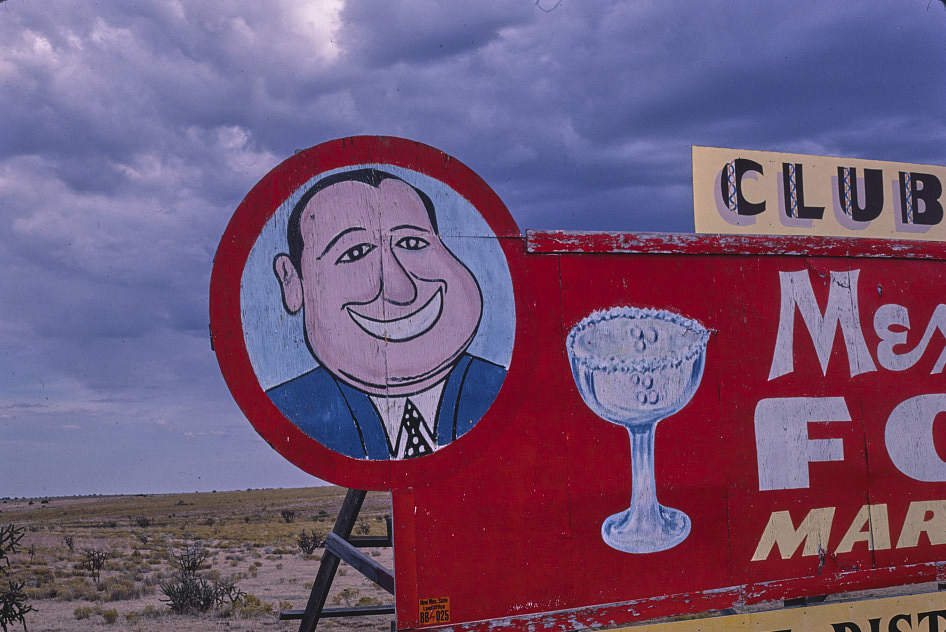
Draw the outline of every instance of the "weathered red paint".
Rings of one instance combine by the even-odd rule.
[[[946,242],[921,242],[902,240],[864,239],[811,236],[806,237],[784,236],[704,235],[676,233],[629,233],[526,230],[528,253],[627,253],[650,254],[787,255],[832,257],[872,257],[887,258],[946,259]]]
[[[946,275],[943,244],[835,239],[545,232],[529,231],[519,300],[527,304],[530,367],[510,366],[510,379],[526,371],[530,378],[495,402],[490,414],[503,421],[506,434],[453,476],[395,493],[398,628],[414,628],[417,598],[449,595],[454,629],[565,629],[618,625],[651,618],[803,596],[929,581],[942,577],[945,546],[922,539],[915,548],[894,548],[910,501],[946,500],[946,484],[916,482],[895,469],[884,448],[884,423],[892,408],[911,395],[944,392],[943,376],[929,370],[946,341],[938,334],[916,368],[901,372],[880,370],[851,378],[841,336],[837,334],[825,377],[801,323],[795,320],[794,374],[768,381],[779,318],[779,272],[808,270],[821,311],[827,300],[826,280],[831,271],[860,270],[861,325],[874,357],[878,340],[870,319],[880,304],[906,305],[911,315],[910,349],[916,344],[941,297]],[[645,555],[622,554],[603,544],[599,531],[603,518],[626,506],[629,495],[629,455],[625,431],[598,418],[582,403],[571,376],[563,344],[569,329],[589,312],[619,304],[666,309],[694,318],[713,330],[702,385],[688,406],[657,427],[656,474],[659,500],[688,513],[694,521],[690,538],[671,550]],[[845,397],[853,419],[850,423],[810,424],[810,437],[840,437],[845,460],[810,464],[811,488],[759,491],[753,423],[754,408],[763,397]],[[775,550],[766,560],[750,561],[772,511],[789,510],[796,526],[811,508],[836,507],[829,545],[823,555],[782,557]],[[859,509],[866,503],[888,505],[892,549],[872,551],[861,541],[849,553],[832,553]]]

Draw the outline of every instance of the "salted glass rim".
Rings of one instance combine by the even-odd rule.
[[[648,372],[670,368],[677,368],[704,352],[710,332],[697,321],[666,310],[622,306],[593,312],[584,318],[572,328],[566,340],[566,349],[570,358],[585,369],[610,373],[617,372]],[[613,356],[603,358],[594,354],[588,355],[576,353],[575,345],[579,336],[590,326],[619,318],[638,321],[657,320],[669,322],[695,334],[695,338],[686,348],[670,357],[642,358],[620,358]]]

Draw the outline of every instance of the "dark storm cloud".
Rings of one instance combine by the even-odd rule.
[[[0,339],[0,453],[22,455],[21,464],[59,461],[60,471],[36,475],[47,491],[63,480],[82,493],[109,489],[111,473],[130,466],[109,453],[108,436],[130,463],[136,458],[157,473],[128,478],[129,484],[163,490],[308,482],[259,440],[228,396],[207,337],[207,288],[214,251],[231,213],[258,179],[295,150],[354,133],[404,136],[442,149],[469,165],[498,192],[522,228],[692,231],[691,144],[946,164],[946,49],[942,45],[946,14],[941,4],[910,0],[860,4],[609,1],[590,3],[518,2],[354,2],[186,3],[169,1],[76,3],[9,0],[0,4]],[[84,477],[81,460],[61,457],[56,447],[78,438],[102,471]],[[247,468],[234,466],[234,455],[246,450]]]
[[[343,26],[339,34],[341,44],[345,54],[368,68],[388,67],[399,64],[428,64],[478,50],[501,38],[501,30],[531,22],[537,15],[529,3],[512,3],[501,1],[480,2],[467,4],[440,0],[433,2],[411,0],[397,3],[351,3],[346,5],[341,15]]]

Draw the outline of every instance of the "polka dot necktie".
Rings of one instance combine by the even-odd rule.
[[[401,422],[402,431],[407,443],[403,459],[412,458],[425,455],[432,452],[432,448],[421,432],[420,426],[423,422],[423,418],[418,409],[410,399],[406,399]]]

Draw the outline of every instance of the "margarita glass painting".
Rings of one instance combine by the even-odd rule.
[[[682,511],[661,505],[657,500],[654,467],[654,439],[657,422],[682,409],[694,395],[702,376],[709,332],[700,323],[668,311],[627,307],[617,307],[607,310],[594,312],[577,324],[567,336],[566,346],[574,379],[585,404],[597,415],[610,422],[627,427],[631,440],[632,490],[630,508],[607,518],[601,528],[602,538],[611,548],[630,553],[649,553],[670,549],[685,540],[691,529],[690,518]]]

